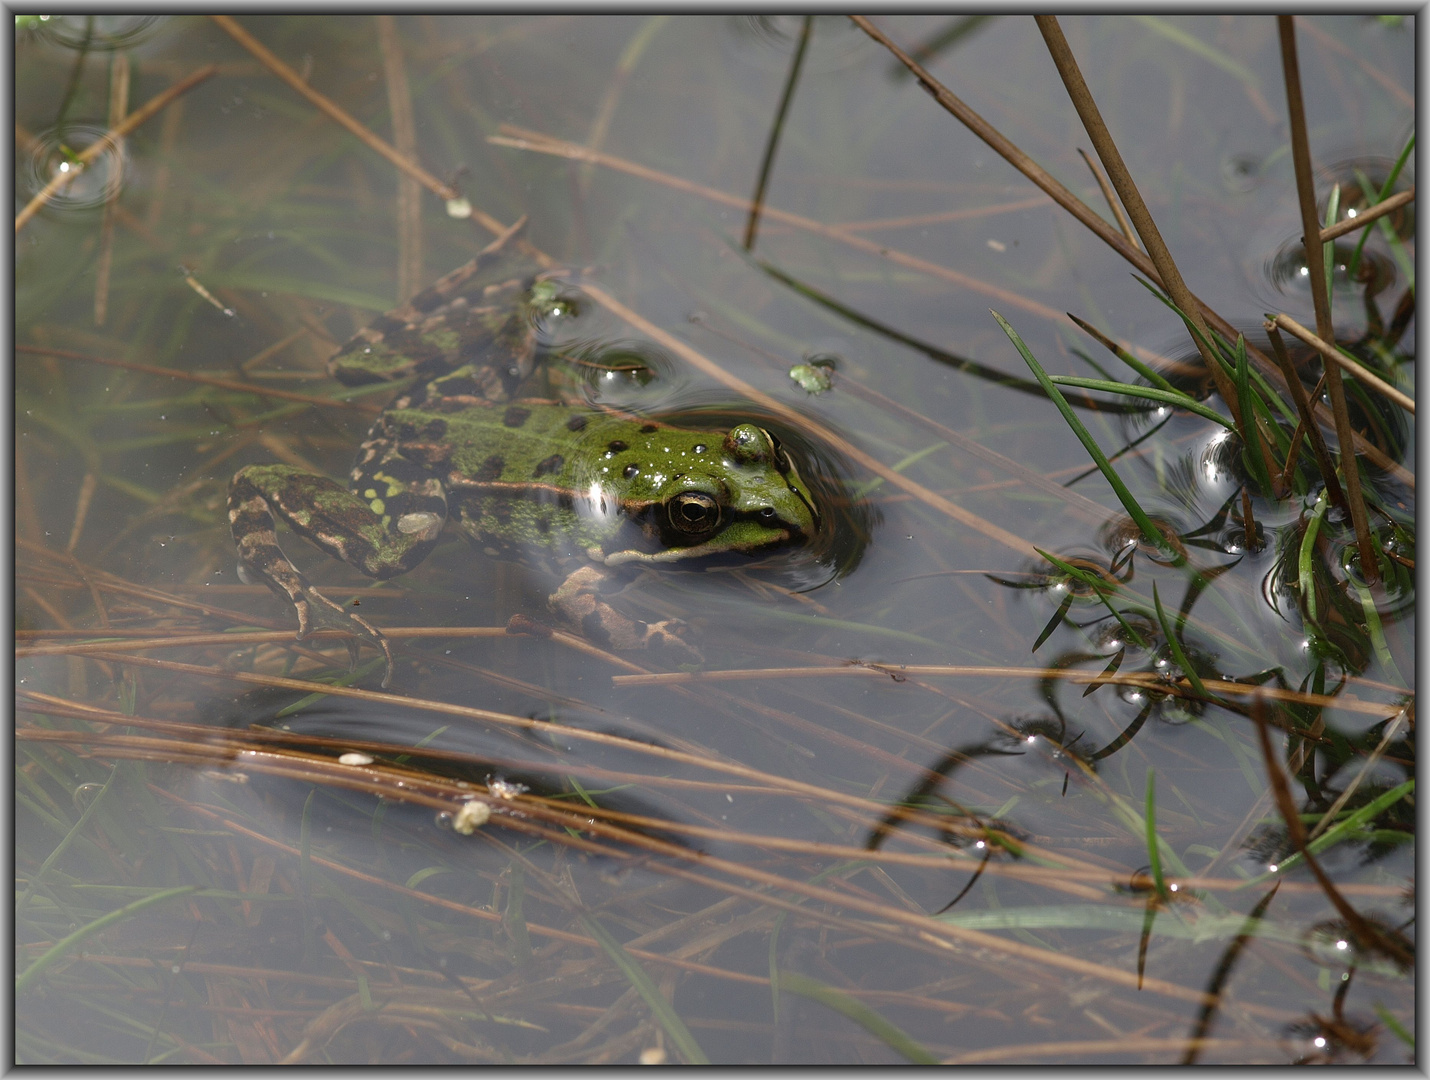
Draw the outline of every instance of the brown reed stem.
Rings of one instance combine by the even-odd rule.
[[[1324,243],[1360,229],[1414,201],[1415,197],[1415,188],[1413,184],[1410,188],[1387,198],[1371,207],[1322,230],[1319,238]]]
[[[103,207],[96,273],[94,308],[95,326],[103,326],[107,318],[116,211],[122,188],[124,149],[124,139],[116,139],[114,146],[114,172]],[[127,112],[130,86],[130,64],[127,52],[119,51],[113,54],[110,80],[108,125],[111,130],[118,128]]]
[[[449,201],[459,198],[460,192],[439,180],[374,134],[330,99],[313,89],[293,70],[230,17],[226,15],[210,14],[212,19],[273,73],[316,107],[398,168],[438,196]]]
[[[154,97],[126,117],[123,122],[78,154],[75,164],[81,168],[86,167],[96,158],[183,94],[216,73],[218,66],[210,63]],[[70,172],[54,176],[40,192],[35,195],[16,217],[15,228],[16,234],[59,189],[72,181],[78,174],[73,168]]]
[[[395,149],[409,160],[415,160],[417,152],[414,114],[409,84],[395,18],[391,15],[379,14],[375,17],[386,82]],[[397,222],[398,244],[397,293],[400,299],[405,300],[416,294],[425,283],[422,254],[421,187],[416,177],[404,172],[397,181]]]
[[[1130,243],[1137,243],[1132,225],[1123,207],[1116,197],[1104,173],[1086,152],[1079,146],[1078,151],[1094,177],[1121,231]]]
[[[1334,504],[1346,508],[1345,497],[1328,450],[1310,407],[1310,401],[1295,369],[1275,321],[1269,319],[1264,325],[1275,356],[1281,368],[1301,420],[1301,428],[1310,443],[1329,496]],[[1294,447],[1290,459],[1294,460]],[[1291,464],[1288,460],[1288,470]]]
[[[1321,338],[1285,314],[1278,314],[1273,321],[1277,327],[1283,328],[1314,349],[1323,357],[1369,387],[1377,391],[1413,415],[1415,411],[1415,401],[1403,392],[1388,383],[1358,362],[1347,356],[1327,340]]]
[[[1306,830],[1291,794],[1289,783],[1275,757],[1269,734],[1269,724],[1264,701],[1259,695],[1253,698],[1252,712],[1266,769],[1268,783],[1286,827],[1293,847],[1303,858],[1332,904],[1344,919],[1350,931],[1362,947],[1379,951],[1407,969],[1413,962],[1414,956],[1401,942],[1382,932],[1357,912],[1341,894],[1307,846]]]
[[[1234,384],[1208,343],[1211,335],[1199,306],[1184,281],[1100,113],[1055,16],[1046,15],[1034,17],[1071,100],[1117,193],[1160,276],[1167,293],[1200,333],[1193,334],[1194,341],[1221,395],[1249,444],[1253,439],[1260,445],[1259,435],[1251,418],[1242,418]]]
[[[1321,249],[1321,228],[1316,209],[1314,184],[1296,47],[1294,16],[1278,15],[1277,20],[1288,106],[1293,161],[1303,228],[1303,247],[1309,274],[1318,335],[1326,342],[1335,342],[1329,295]],[[1367,582],[1378,581],[1379,572],[1369,528],[1355,452],[1354,432],[1350,423],[1339,366],[1325,365],[1327,389],[1331,402],[1340,448],[1347,500],[1357,540],[1362,573]]]
[[[934,78],[863,16],[851,15],[851,20],[873,38],[891,51],[917,78],[920,84],[942,106],[1061,206],[1143,274],[1160,286],[1161,280],[1151,260],[994,128]],[[1355,450],[1414,491],[1415,475],[1358,433],[1352,432]],[[1230,342],[1237,337],[1237,330],[1209,306],[1194,297],[1207,322]],[[1247,343],[1247,355],[1274,385],[1283,378],[1277,366],[1257,348]]]

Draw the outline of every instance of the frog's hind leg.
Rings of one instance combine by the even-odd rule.
[[[439,482],[429,478],[410,485],[382,499],[369,487],[355,494],[331,480],[285,465],[261,465],[242,469],[230,484],[228,502],[230,525],[237,545],[241,569],[293,603],[299,622],[299,639],[307,637],[317,625],[332,627],[363,635],[383,650],[389,665],[383,684],[390,680],[393,659],[386,638],[366,620],[325,598],[285,556],[276,539],[275,515],[316,546],[374,578],[385,579],[417,566],[435,544],[446,518],[446,501]]]

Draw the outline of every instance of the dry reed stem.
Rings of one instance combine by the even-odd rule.
[[[1313,841],[1326,829],[1334,823],[1342,809],[1350,799],[1363,781],[1373,771],[1395,737],[1399,735],[1402,723],[1409,720],[1409,709],[1403,709],[1385,728],[1379,743],[1366,758],[1350,783],[1346,785],[1307,837],[1308,842]]]
[[[312,88],[295,72],[229,16],[210,14],[212,19],[269,70],[325,114],[403,172],[443,199],[450,201],[461,197],[457,190],[433,177],[430,173],[375,135],[330,99]]]
[[[1354,53],[1346,44],[1327,32],[1317,27],[1307,19],[1303,19],[1300,24],[1301,29],[1323,46],[1351,59],[1368,75],[1377,82],[1401,104],[1407,108],[1414,109],[1416,102],[1415,98],[1380,68]]]
[[[107,318],[114,235],[115,211],[122,189],[122,177],[124,150],[124,140],[118,137],[114,142],[114,178],[108,189],[102,213],[94,299],[94,320],[96,326],[103,326]],[[130,63],[128,52],[118,51],[113,54],[110,81],[108,127],[113,131],[120,126],[128,109],[128,99],[130,87]]]
[[[1317,214],[1314,183],[1296,47],[1294,16],[1276,15],[1288,108],[1292,154],[1303,232],[1303,248],[1309,273],[1317,333],[1324,342],[1335,342],[1325,262],[1320,242],[1321,227]],[[1379,581],[1379,573],[1354,453],[1347,454],[1345,449],[1355,445],[1339,367],[1328,364],[1325,368],[1327,392],[1330,397],[1341,454],[1345,493],[1357,540],[1362,573],[1368,582]]]
[[[310,332],[304,325],[240,363],[238,367],[244,374],[252,376],[252,370],[275,356]]]
[[[678,338],[651,323],[593,283],[583,283],[583,292],[635,328],[706,375],[774,413],[793,425],[830,445],[838,447],[849,457],[865,468],[924,503],[1026,558],[1038,558],[1036,548],[1028,541],[964,509],[953,502],[895,471],[824,426],[733,375]]]
[[[1259,694],[1253,700],[1252,715],[1258,735],[1269,786],[1295,851],[1299,853],[1350,930],[1363,946],[1374,947],[1407,969],[1413,965],[1414,957],[1401,943],[1384,934],[1351,906],[1324,871],[1315,855],[1309,850],[1306,830],[1291,794],[1289,782],[1276,759],[1269,735],[1270,725],[1265,716],[1265,705]]]
[[[320,406],[351,409],[375,415],[381,411],[380,406],[365,402],[334,399],[302,394],[218,377],[201,375],[171,368],[114,359],[47,347],[27,345],[15,345],[16,352],[27,353],[98,364],[149,374],[180,379],[230,390]]]
[[[910,665],[894,666],[860,662],[839,667],[804,667],[677,672],[611,676],[613,685],[623,687],[735,681],[754,679],[828,678],[846,676],[902,679],[915,676],[1062,679],[1077,685],[1125,685],[1200,700],[1187,681],[1167,682],[1157,675],[1125,674],[1111,675],[1055,668],[1028,668],[1004,666]],[[1398,705],[1367,702],[1349,695],[1332,696],[1219,681],[1214,684],[1217,693],[1233,696],[1251,696],[1259,692],[1270,699],[1304,705],[1339,708],[1384,718],[1398,709]]]
[[[356,740],[326,739],[278,731],[224,731],[225,740],[214,744],[212,727],[149,720],[82,706],[74,711],[92,720],[196,735],[201,741],[22,728],[16,735],[20,740],[95,746],[99,755],[182,761],[192,764],[233,764],[236,760],[240,769],[269,773],[363,791],[393,795],[392,781],[400,778],[404,788],[397,796],[440,809],[479,790],[414,770],[390,766],[348,766],[314,753],[266,752],[262,749],[275,743],[320,744],[337,749],[371,749],[385,753],[410,752],[410,747]],[[937,843],[939,854],[929,856],[743,833],[594,808],[573,809],[567,804],[525,795],[514,802],[492,801],[494,808],[519,810],[519,816],[547,818],[558,824],[570,821],[574,811],[581,827],[600,834],[602,824],[628,824],[801,854],[934,869],[949,868],[950,861],[977,862],[971,855],[960,859]],[[984,871],[1055,888],[1083,880],[1109,890],[1151,883],[1145,874],[1087,864],[1061,869],[991,862]],[[663,779],[582,766],[561,769],[593,778],[650,783]],[[1220,879],[1178,878],[1187,887],[1239,890],[1246,882]],[[1393,888],[1351,885],[1347,890],[1372,895],[1391,895]],[[424,750],[424,756],[471,761],[473,756]],[[639,843],[641,836],[618,827],[609,837]],[[1290,891],[1320,892],[1316,885],[1287,882]],[[1054,859],[1056,854],[1024,843],[1029,854]],[[674,853],[699,860],[700,855],[679,847]],[[1091,898],[1106,901],[1111,898],[1106,892],[1095,892]],[[525,767],[552,768],[552,763],[525,763]],[[62,702],[47,695],[31,693],[30,697]],[[505,821],[510,827],[520,827],[520,821]],[[238,752],[245,745],[257,749]]]
[[[1209,346],[1210,332],[1195,298],[1185,283],[1101,115],[1055,16],[1041,15],[1034,18],[1076,110],[1112,183],[1161,279],[1169,296],[1200,332],[1191,336],[1217,386],[1219,393],[1245,436],[1257,439],[1261,453],[1270,459],[1250,416],[1243,422],[1236,388]]]
[[[1137,244],[1136,235],[1124,209],[1114,193],[1103,172],[1086,151],[1079,147],[1078,152],[1094,177],[1120,229],[1130,244]]]
[[[884,813],[886,808],[874,802],[715,758],[701,756],[618,736],[525,717],[431,700],[297,679],[195,665],[118,653],[97,652],[85,654],[92,659],[157,669],[174,673],[224,679],[256,685],[343,697],[486,722],[533,732],[551,731],[566,739],[588,742],[630,750],[635,753],[690,765],[778,787],[819,799],[838,802],[873,813]]]
[[[1030,1058],[1167,1052],[1180,1052],[1194,1047],[1200,1050],[1228,1050],[1259,1046],[1276,1053],[1278,1064],[1281,1059],[1281,1046],[1269,1038],[1263,1041],[1234,1038],[1206,1038],[1123,1036],[1115,1039],[1065,1041],[1042,1043],[1024,1043],[975,1051],[946,1058],[940,1064],[958,1065],[1000,1062],[1019,1062]]]
[[[901,60],[936,101],[1110,247],[1159,286],[1161,280],[1151,260],[1025,154],[914,61],[865,17],[849,16],[857,25]],[[1354,447],[1380,468],[1391,473],[1413,491],[1416,476],[1398,462],[1392,460],[1359,433],[1353,433]],[[1234,341],[1239,334],[1235,328],[1201,300],[1193,296],[1197,308],[1214,329],[1229,341]],[[1283,379],[1278,367],[1258,349],[1247,343],[1248,357],[1274,385]]]
[[[155,637],[152,631],[138,631],[148,637],[127,638],[119,641],[85,642],[63,645],[45,645],[16,649],[16,658],[45,655],[64,655],[98,650],[121,651],[234,644],[286,643],[294,640],[292,631],[268,631],[229,633],[181,633],[167,637]],[[435,638],[505,638],[509,636],[505,627],[384,627],[384,635],[395,640]],[[336,643],[348,640],[352,636],[343,631],[324,629],[315,631],[305,642],[330,640]],[[84,632],[98,638],[112,632],[93,630]]]
[[[1403,392],[1392,386],[1377,375],[1285,314],[1278,314],[1273,321],[1277,327],[1284,329],[1314,349],[1324,358],[1332,362],[1364,384],[1378,392],[1413,415],[1415,411],[1415,401]]]
[[[593,151],[583,146],[504,123],[500,129],[502,134],[487,137],[487,143],[601,165],[677,190],[698,195],[711,201],[743,211],[750,209],[749,200],[606,153]],[[1004,304],[1050,320],[1061,320],[1062,314],[1047,306],[954,270],[879,244],[843,230],[793,213],[765,206],[763,216],[836,241],[990,297]]]
[[[78,153],[76,163],[80,169],[57,175],[16,215],[15,228],[16,234],[59,189],[69,183],[98,156],[180,96],[217,72],[217,65],[211,64],[197,70],[184,79],[165,90],[128,115],[121,124],[107,132],[97,141]]]
[[[417,150],[415,123],[411,94],[395,18],[387,14],[379,14],[375,17],[387,88],[395,150],[407,160],[416,160]],[[397,208],[396,213],[398,240],[397,295],[404,301],[417,293],[426,283],[423,265],[421,186],[416,178],[404,171],[397,179]]]
[[[1321,231],[1320,238],[1323,243],[1366,227],[1374,221],[1407,205],[1415,199],[1415,187],[1413,185],[1406,190],[1391,196],[1369,208],[1343,220]]]
[[[836,223],[833,227],[847,233],[930,225],[970,219],[979,220],[1001,214],[1047,206],[1051,204],[1045,196],[1040,195],[987,206],[878,219],[867,219]]]
[[[1346,508],[1346,500],[1321,431],[1312,414],[1310,400],[1292,362],[1275,321],[1267,320],[1263,325],[1300,417],[1300,429],[1311,445],[1313,454],[1331,500],[1338,506]],[[1294,445],[1286,463],[1288,477],[1297,457]]]
[[[587,145],[593,150],[600,150],[604,143],[621,98],[631,75],[654,35],[671,16],[654,14],[630,39],[618,60],[598,108],[587,138]],[[580,192],[584,196],[589,188],[590,170],[583,170],[579,185]]]
[[[168,189],[171,181],[171,167],[183,118],[184,102],[179,99],[165,114],[161,129],[154,176],[148,190],[149,202],[143,222],[134,223],[152,236],[159,228],[167,202]]]

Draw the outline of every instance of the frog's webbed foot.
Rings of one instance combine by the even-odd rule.
[[[549,609],[584,637],[603,647],[618,651],[669,649],[685,660],[703,661],[702,655],[687,639],[690,627],[681,619],[669,619],[651,623],[632,618],[614,608],[601,597],[602,591],[609,586],[611,579],[607,572],[595,566],[585,566],[572,573],[548,600]]]
[[[347,641],[351,667],[355,668],[358,656],[358,638],[365,639],[384,654],[386,666],[381,686],[388,688],[395,666],[389,642],[385,635],[366,620],[324,596],[282,556],[275,543],[272,550],[277,552],[278,562],[266,557],[262,543],[247,545],[249,553],[240,553],[239,574],[245,581],[261,581],[271,589],[291,602],[299,622],[296,640],[306,641],[316,629],[333,629],[352,635]],[[253,561],[255,554],[261,561]]]
[[[382,652],[387,661],[382,686],[390,684],[394,664],[390,646],[384,635],[363,618],[332,601],[318,591],[286,557],[279,546],[270,509],[278,500],[270,500],[254,481],[263,477],[260,470],[245,470],[237,475],[230,489],[229,516],[237,546],[240,576],[246,581],[261,582],[292,604],[299,623],[297,640],[306,640],[317,628],[335,629],[368,641]],[[355,660],[356,642],[349,638],[349,653]]]

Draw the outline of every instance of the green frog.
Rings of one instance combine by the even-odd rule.
[[[762,552],[779,545],[807,543],[819,529],[820,515],[789,454],[769,431],[751,422],[716,431],[680,427],[579,400],[579,395],[528,396],[552,325],[573,314],[579,304],[552,271],[480,285],[504,259],[516,226],[461,267],[361,331],[329,360],[329,372],[344,384],[408,381],[363,441],[346,485],[289,465],[251,465],[236,473],[229,487],[228,514],[244,580],[261,581],[296,608],[300,640],[318,626],[341,628],[373,642],[388,658],[384,687],[392,676],[392,656],[386,637],[365,619],[322,596],[282,553],[275,532],[275,516],[316,547],[379,580],[413,570],[432,550],[449,519],[484,553],[557,570],[564,578],[547,601],[556,620],[602,647],[623,650],[664,648],[683,658],[700,659],[682,619],[646,623],[621,612],[606,599],[634,568],[688,565],[707,556]]]

